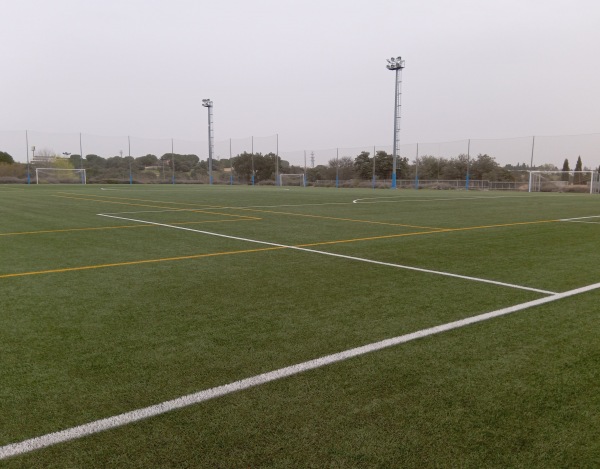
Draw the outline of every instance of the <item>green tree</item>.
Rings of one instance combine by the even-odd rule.
[[[451,180],[459,180],[466,179],[467,169],[469,164],[470,164],[468,156],[465,154],[460,154],[455,158],[451,158],[444,167],[442,177],[442,179]]]
[[[355,158],[353,164],[355,173],[359,178],[364,179],[371,179],[373,172],[373,160],[369,157],[370,153],[365,151],[363,151]]]
[[[340,180],[351,180],[354,176],[354,160],[349,156],[345,156],[340,158],[339,157],[338,166],[338,175]]]
[[[107,158],[105,163],[107,168],[112,168],[121,169],[128,168],[129,166],[129,162],[127,158],[128,157],[115,156]]]
[[[576,173],[579,171],[583,171],[583,167],[581,157],[579,156],[576,163],[575,170],[576,172],[574,176],[574,184],[580,185],[583,181],[583,178],[581,173]]]
[[[375,155],[375,173],[377,178],[384,179],[391,179],[393,170],[393,156],[384,151],[377,151]],[[407,157],[402,157],[398,156],[397,158],[396,171],[397,179],[405,179],[409,178],[410,172],[409,161]]]
[[[422,179],[435,180],[439,179],[441,172],[443,159],[433,156],[426,155],[419,157],[418,166],[419,178]]]
[[[188,172],[192,170],[198,164],[200,160],[198,156],[194,154],[188,154],[182,155],[176,154],[174,155],[175,165],[175,170],[181,172]],[[226,165],[229,166],[229,164]]]
[[[149,154],[147,154],[147,155],[135,158],[135,163],[138,168],[139,169],[143,169],[149,166],[154,166],[158,164],[158,159],[155,155]]]
[[[570,171],[568,159],[565,159],[563,165],[562,169],[563,173],[561,175],[561,180],[563,181],[567,181],[568,183],[569,177],[568,171],[569,172]]]
[[[393,166],[393,157],[384,151],[377,151],[375,155],[375,173],[377,178],[384,179],[390,179],[392,174]]]
[[[313,168],[307,168],[307,182],[313,182],[326,179],[329,179],[328,174],[329,168],[324,165],[318,165]]]
[[[71,167],[79,169],[83,168],[82,167],[82,163],[81,156],[78,154],[72,154],[69,156],[69,160]]]
[[[248,152],[244,152],[232,158],[232,166],[237,176],[248,181],[251,180],[254,155]]]
[[[86,168],[93,168],[98,169],[107,167],[106,166],[106,161],[103,157],[93,154],[88,154],[85,158],[86,164]]]
[[[6,152],[0,151],[0,163],[14,164],[14,160],[12,156]]]
[[[263,156],[261,155],[257,158],[258,164],[257,172],[257,176],[261,181],[268,180],[275,180],[276,167],[278,167],[280,173],[282,166],[282,162],[281,158],[274,153],[271,152]]]

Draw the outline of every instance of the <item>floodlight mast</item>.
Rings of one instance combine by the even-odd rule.
[[[209,148],[209,159],[208,163],[209,169],[208,168],[209,176],[209,182],[212,186],[213,181],[212,170],[212,163],[214,148],[213,118],[213,102],[209,99],[202,99],[202,106],[208,108],[208,126]]]
[[[401,73],[405,63],[399,55],[397,58],[391,57],[393,58],[387,60],[388,63],[387,68],[395,71],[395,97],[394,120],[394,134],[393,157],[392,189],[396,189],[397,185],[396,179],[397,163],[397,159],[400,147],[400,134],[401,102],[401,80],[402,82]]]

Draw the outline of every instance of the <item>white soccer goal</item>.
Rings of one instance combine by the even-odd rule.
[[[598,171],[530,171],[529,176],[529,192],[562,192],[580,188],[579,192],[600,193],[600,180]]]
[[[301,174],[281,174],[279,180],[280,184],[278,185],[282,186],[286,185],[287,186],[298,186],[305,187],[306,185],[304,174],[300,173]]]
[[[87,181],[86,176],[86,169],[74,169],[52,168],[36,168],[36,184],[86,184]]]

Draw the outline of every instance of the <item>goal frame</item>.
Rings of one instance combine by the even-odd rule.
[[[548,175],[555,174],[563,175],[566,174],[573,177],[577,174],[586,175],[590,175],[589,185],[590,187],[589,194],[600,193],[600,172],[592,170],[576,171],[553,171],[533,170],[529,172],[529,188],[528,192],[541,192],[541,177],[544,173]]]
[[[62,168],[35,168],[36,184],[40,184],[39,179],[39,171],[47,171],[51,172],[58,171],[67,171],[81,174],[80,175],[80,183],[86,186],[87,182],[86,171],[85,169],[80,169],[68,168],[70,169]]]
[[[282,187],[283,185],[283,177],[285,176],[289,176],[300,177],[302,180],[302,187],[306,187],[306,178],[304,173],[288,173],[286,174],[280,174],[279,177],[279,186]]]

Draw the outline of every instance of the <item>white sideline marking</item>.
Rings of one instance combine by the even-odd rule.
[[[558,221],[570,221],[586,219],[595,218],[600,218],[600,215],[596,215],[598,216],[590,216],[571,218],[565,219],[561,219]]]
[[[291,376],[328,365],[432,335],[437,334],[555,301],[600,288],[600,282],[591,285],[494,311],[451,322],[332,354],[265,373],[201,391],[157,404],[52,433],[0,447],[0,460],[64,442],[80,438],[142,420],[196,404],[212,399]]]
[[[596,216],[590,216],[573,218],[565,219],[561,219],[558,221],[568,222],[579,223],[596,224],[600,223],[600,222],[588,221],[582,221],[584,220],[596,218],[600,218],[600,215]]]
[[[385,203],[390,202],[417,202],[440,201],[456,201],[469,200],[488,199],[511,198],[518,198],[524,196],[479,196],[467,197],[445,198],[424,198],[420,199],[412,198],[406,198],[402,196],[385,196],[381,197],[375,197],[361,198],[353,200],[352,203],[356,204],[361,203],[366,203],[371,204],[383,202]],[[393,200],[381,200],[383,199],[395,199]]]
[[[194,232],[219,237],[272,246],[336,257],[363,262],[409,270],[439,275],[491,284],[501,286],[530,291],[548,295],[553,295],[555,292],[502,282],[480,278],[421,268],[379,261],[357,257],[317,250],[296,246],[287,245],[239,237],[185,227],[129,218],[106,214],[97,214],[100,216],[153,225]]]

